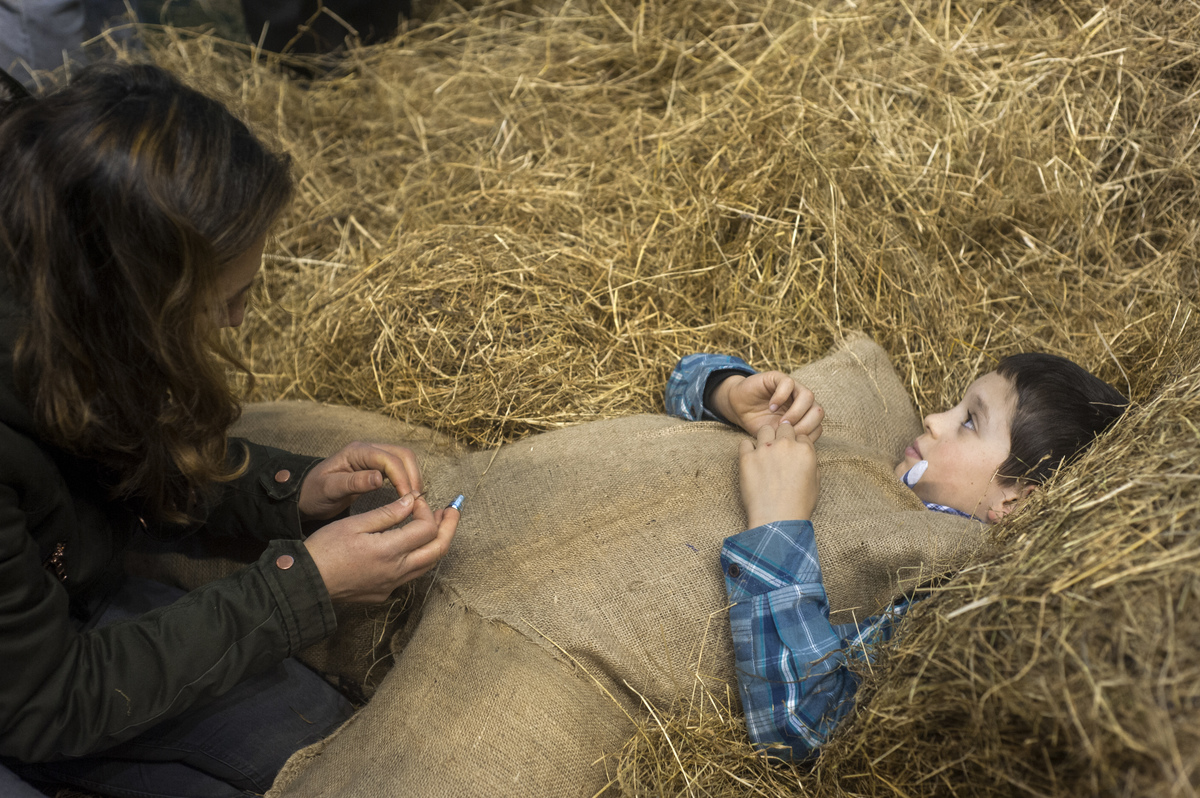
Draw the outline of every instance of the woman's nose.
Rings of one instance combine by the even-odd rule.
[[[227,313],[224,326],[235,328],[240,326],[244,320],[245,312],[245,301],[230,306],[226,308]]]

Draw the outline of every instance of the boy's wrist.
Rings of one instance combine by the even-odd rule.
[[[746,379],[745,375],[735,374],[727,377],[720,383],[712,394],[713,410],[730,423],[744,428],[741,419],[733,408],[729,396],[732,390],[739,384]]]
[[[748,513],[748,530],[772,523],[779,523],[789,521],[811,522],[811,511],[805,512],[799,510],[781,511],[776,510],[757,513]]]

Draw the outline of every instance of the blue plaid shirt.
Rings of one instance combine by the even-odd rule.
[[[895,623],[911,605],[906,600],[893,603],[885,613],[854,623],[832,625],[811,522],[796,520],[765,524],[725,539],[720,559],[731,604],[730,619],[740,695],[750,738],[757,746],[772,747],[772,755],[802,760],[822,744],[852,707],[859,680],[847,665],[852,660],[872,659],[874,646],[889,639]],[[725,420],[703,404],[711,377],[714,385],[731,374],[753,375],[756,371],[737,357],[697,353],[681,360],[667,380],[666,405],[669,414],[689,420]],[[964,515],[953,509],[927,504],[932,509]]]

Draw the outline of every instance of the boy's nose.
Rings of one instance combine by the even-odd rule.
[[[938,437],[939,432],[940,422],[944,415],[941,413],[932,413],[925,416],[923,420],[923,424],[924,428],[929,435],[934,438]]]

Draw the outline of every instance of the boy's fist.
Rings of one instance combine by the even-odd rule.
[[[820,437],[824,412],[811,391],[782,372],[770,371],[749,376],[735,375],[724,380],[713,394],[713,402],[718,413],[754,436],[765,426],[776,428],[785,420],[792,426],[796,434],[806,436],[814,442]]]

